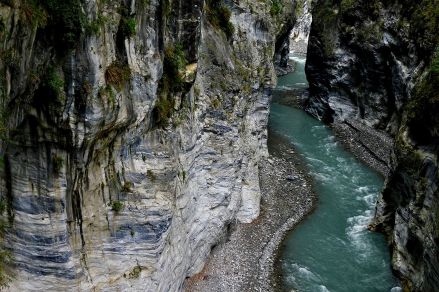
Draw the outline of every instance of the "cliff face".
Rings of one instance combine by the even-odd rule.
[[[308,111],[327,122],[343,126],[360,133],[359,142],[388,168],[389,174],[384,191],[378,203],[374,227],[386,233],[393,251],[393,267],[402,280],[407,291],[437,291],[439,287],[439,264],[438,260],[439,228],[438,163],[437,158],[439,141],[437,136],[439,123],[437,118],[438,100],[438,56],[439,2],[434,0],[414,1],[395,0],[383,1],[336,1],[322,0],[316,2],[313,8],[313,21],[308,50],[307,74],[310,85],[310,95],[306,105]],[[376,138],[384,132],[389,134],[395,142],[394,147],[387,144]],[[393,154],[386,150],[393,147]],[[373,134],[377,129],[380,134]]]
[[[273,1],[282,8],[267,2],[215,1],[139,0],[107,1],[16,0],[0,2],[1,74],[1,152],[2,156],[1,187],[1,210],[3,214],[1,268],[6,270],[2,275],[14,275],[9,283],[11,291],[90,289],[127,289],[147,291],[179,291],[184,279],[201,269],[211,249],[226,232],[228,224],[235,221],[250,222],[259,215],[258,159],[266,154],[266,129],[270,90],[274,83],[273,58],[277,36],[286,30],[284,23],[292,24],[293,4],[289,1]]]

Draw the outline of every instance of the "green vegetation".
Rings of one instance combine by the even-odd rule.
[[[127,193],[132,192],[132,189],[134,185],[132,182],[128,181],[126,181],[122,187],[121,191],[124,193]]]
[[[181,72],[184,71],[187,64],[185,53],[181,44],[178,44],[174,46],[169,46],[165,48],[164,64],[163,65],[164,77],[169,84],[171,91],[176,92],[181,91],[181,89],[183,82],[182,76]]]
[[[356,7],[356,4],[359,2],[356,0],[342,0],[340,4],[341,9],[342,11],[346,11],[352,9]]]
[[[55,47],[62,50],[67,50],[75,47],[80,39],[85,22],[85,17],[81,5],[81,0],[72,0],[68,1],[62,0],[23,0],[20,6],[20,10],[21,18],[33,27],[41,28],[45,28],[47,35],[52,37]]]
[[[61,171],[64,164],[64,162],[63,158],[57,155],[53,155],[52,158],[52,169],[54,174],[58,175]]]
[[[156,177],[152,170],[147,170],[147,176],[150,181],[153,182],[156,180]]]
[[[384,31],[383,28],[383,21],[375,21],[371,23],[366,25],[365,25],[360,29],[356,29],[358,33],[357,34],[359,43],[368,42],[379,42],[382,40]]]
[[[49,71],[46,81],[49,90],[51,90],[58,100],[63,100],[64,98],[64,87],[65,85],[64,80],[62,76],[58,71],[53,68],[50,68]]]
[[[163,75],[159,85],[158,98],[153,112],[156,125],[160,127],[166,127],[172,114],[175,102],[174,103],[173,94],[183,91],[184,81],[181,73],[184,71],[187,64],[185,53],[181,45],[178,44],[174,46],[169,46],[165,48],[165,52],[163,64]]]
[[[121,201],[113,201],[111,207],[112,211],[115,211],[113,212],[118,213],[123,209],[124,205]]]
[[[207,18],[210,23],[216,28],[221,30],[225,33],[227,38],[230,39],[233,35],[234,31],[234,27],[230,20],[231,16],[231,12],[229,8],[224,5],[221,0],[207,0],[206,5],[207,3],[206,12]]]
[[[100,15],[98,15],[96,19],[91,21],[88,21],[85,25],[85,32],[90,35],[97,34],[99,34],[101,28],[108,20],[108,18],[104,16]]]
[[[163,128],[167,126],[169,123],[169,118],[170,118],[173,111],[174,106],[174,102],[170,96],[166,95],[160,95],[157,101],[153,113],[154,111],[154,119],[156,123],[156,125]]]
[[[271,4],[270,13],[273,17],[274,16],[281,14],[283,10],[283,6],[282,5],[281,0],[271,0]]]
[[[40,1],[36,0],[26,0],[21,3],[20,10],[21,18],[26,21],[26,23],[32,26],[33,27],[43,27],[47,25],[48,17],[47,11],[40,5]]]
[[[334,54],[335,46],[335,32],[337,28],[337,17],[338,15],[331,0],[324,0],[317,3],[313,10],[313,20],[316,27],[316,31],[322,41],[322,48],[323,52],[326,57],[330,57]]]
[[[111,86],[108,85],[104,87],[99,88],[98,96],[103,100],[105,100],[112,106],[114,106],[116,103],[116,95],[114,91]]]
[[[434,55],[433,58],[430,69],[436,80],[438,80],[439,78],[439,46],[436,50]]]
[[[65,88],[64,78],[61,69],[53,67],[48,67],[47,72],[42,81],[42,85],[37,93],[34,98],[38,99],[43,100],[48,104],[53,105],[57,105],[62,104],[65,100]]]
[[[123,64],[119,62],[115,62],[108,66],[105,73],[105,77],[107,84],[112,85],[118,90],[122,90],[123,86],[128,82],[131,76],[131,71],[128,65],[127,64]]]
[[[6,231],[9,226],[5,219],[2,217],[5,212],[7,207],[7,203],[5,201],[4,197],[1,197],[0,200],[0,253],[0,290],[8,287],[8,284],[13,277],[7,273],[6,268],[12,265],[13,258],[9,250],[4,247],[4,235]]]
[[[305,6],[304,0],[297,0],[296,3],[295,10],[295,14],[297,18],[302,16],[304,13],[304,4]]]
[[[407,124],[411,137],[414,138],[417,143],[432,145],[439,142],[439,117],[437,114],[439,111],[439,48],[437,48],[434,54],[426,76],[415,88],[411,99],[406,108],[407,118]]]
[[[134,17],[122,17],[121,19],[120,28],[119,28],[124,38],[129,38],[135,35],[136,31],[136,21]]]
[[[80,0],[72,0],[68,1],[62,0],[38,0],[48,13],[48,23],[56,41],[61,46],[66,49],[69,49],[75,47],[81,35],[85,21],[85,17],[83,13]]]
[[[131,270],[133,271],[130,271],[129,275],[128,275],[130,279],[139,278],[140,274],[142,270],[142,269],[139,265],[135,267]]]
[[[0,107],[0,140],[1,138],[4,142],[6,140],[7,136],[8,129],[7,124],[7,114],[6,110]],[[0,156],[0,168],[2,165],[2,161]],[[2,97],[1,94],[0,97]],[[0,94],[2,93],[1,91]]]
[[[405,0],[403,4],[407,14],[411,14],[410,21],[410,27],[412,35],[416,38],[422,47],[427,48],[435,47],[439,41],[439,34],[437,33],[439,29],[439,2],[436,0],[431,0],[411,1]]]

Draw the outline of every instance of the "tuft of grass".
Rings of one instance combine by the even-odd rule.
[[[108,18],[104,16],[100,15],[98,15],[97,18],[91,21],[88,21],[85,25],[85,32],[90,35],[95,35],[99,34],[101,27],[105,25],[105,24],[108,20]]]
[[[131,71],[128,65],[126,64],[122,64],[119,62],[115,62],[108,66],[105,73],[105,77],[107,84],[113,85],[116,89],[121,90],[122,90],[123,86],[128,82],[131,76]]]
[[[33,27],[42,27],[46,26],[48,21],[48,17],[49,17],[47,12],[39,3],[39,1],[35,0],[26,0],[21,3],[20,8],[20,14],[21,18],[25,21],[25,23]]]
[[[206,8],[207,16],[208,21],[215,27],[223,31],[228,39],[232,37],[235,29],[233,25],[230,21],[231,16],[231,12],[229,8],[224,5],[221,0],[207,0],[207,4]]]
[[[132,191],[133,186],[134,186],[132,182],[128,181],[126,181],[122,187],[121,191],[125,193],[133,192]]]
[[[99,97],[103,100],[106,100],[113,108],[116,103],[116,95],[114,91],[111,86],[107,85],[108,86],[100,87],[100,88],[98,92]]]
[[[278,15],[282,13],[283,9],[283,8],[282,4],[280,0],[272,0],[271,2],[270,13],[273,17]]]
[[[156,125],[163,128],[167,126],[168,126],[170,117],[171,117],[174,107],[174,102],[169,96],[165,95],[160,95],[155,105],[155,107],[153,111],[154,113],[154,118]]]
[[[123,209],[124,205],[121,201],[113,201],[111,207],[112,211],[115,211],[113,212],[118,213]]]
[[[131,272],[130,270],[129,277],[131,279],[139,278],[139,277],[141,273],[142,269],[139,265],[135,267],[134,267]]]
[[[50,90],[59,98],[63,95],[64,95],[64,89],[65,83],[63,78],[60,73],[59,73],[55,70],[52,68],[49,72],[49,74],[47,80],[47,85]]]
[[[163,73],[165,80],[168,84],[170,88],[173,92],[177,92],[181,90],[181,87],[183,83],[182,72],[185,68],[187,64],[186,56],[181,44],[177,44],[174,46],[169,46],[165,48],[164,60],[163,69],[164,73]]]
[[[53,155],[52,158],[52,169],[54,174],[58,175],[61,171],[62,168],[64,164],[64,162],[63,158],[57,155]]]
[[[184,84],[183,73],[187,64],[186,56],[182,46],[178,44],[174,46],[168,46],[165,48],[163,65],[163,75],[159,84],[158,97],[153,113],[155,124],[160,127],[166,127],[169,123],[169,119],[171,116],[174,108],[175,102],[172,96],[174,94],[183,91]]]
[[[147,170],[147,177],[152,181],[150,182],[154,182],[156,180],[156,176],[153,172],[152,170]]]
[[[121,32],[124,37],[125,38],[129,38],[135,35],[136,31],[136,19],[133,17],[122,17],[121,19],[120,28]]]

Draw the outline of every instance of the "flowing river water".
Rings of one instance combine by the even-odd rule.
[[[285,290],[312,291],[356,292],[367,291],[400,291],[391,271],[389,251],[383,235],[368,231],[367,226],[373,215],[376,199],[383,186],[383,178],[375,172],[357,160],[338,143],[328,127],[301,110],[279,104],[274,100],[271,108],[270,125],[272,130],[288,139],[304,159],[314,181],[314,189],[318,196],[317,209],[292,231],[284,241],[281,252],[281,273]],[[304,59],[296,58],[297,64],[296,71],[279,79],[277,90],[307,88],[307,83],[304,71]]]

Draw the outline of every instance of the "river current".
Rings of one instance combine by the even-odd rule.
[[[329,128],[301,110],[279,104],[274,100],[271,108],[270,125],[272,130],[288,139],[303,158],[314,180],[314,189],[318,198],[317,209],[292,231],[288,235],[282,246],[280,267],[285,290],[312,291],[356,292],[367,291],[400,291],[391,271],[389,251],[383,235],[369,231],[367,227],[372,218],[376,201],[384,182],[381,176],[357,160],[338,143]],[[279,79],[277,90],[307,88],[307,83],[304,71],[305,59],[296,58],[296,71]]]

